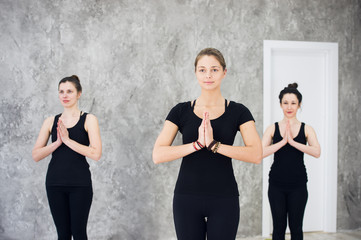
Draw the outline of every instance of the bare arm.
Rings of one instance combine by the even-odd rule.
[[[91,114],[86,115],[85,128],[87,130],[90,142],[90,146],[83,145],[69,138],[68,132],[66,128],[60,118],[59,120],[58,127],[60,136],[64,144],[66,145],[74,151],[80,154],[90,158],[96,161],[100,159],[102,152],[102,146],[99,127],[98,121],[96,117]]]
[[[309,145],[307,145],[294,141],[292,136],[290,132],[288,132],[288,141],[290,145],[303,152],[317,158],[320,157],[321,150],[317,138],[316,134],[314,130],[311,126],[306,125],[305,128],[305,133],[308,144]]]
[[[248,121],[240,126],[240,130],[245,146],[232,146],[224,144],[220,144],[217,152],[230,158],[246,162],[260,164],[262,159],[262,146],[261,141],[256,129],[254,121]]]
[[[273,124],[267,128],[263,136],[262,140],[263,154],[263,158],[264,158],[276,152],[285,145],[286,145],[287,141],[287,139],[286,137],[284,138],[280,141],[274,144],[272,144],[273,134],[275,130],[275,125]],[[287,133],[288,132],[284,133],[287,134]]]
[[[57,149],[62,143],[58,135],[58,137],[57,141],[47,145],[48,139],[49,141],[50,134],[54,119],[54,117],[50,117],[46,119],[45,119],[42,126],[40,131],[36,142],[34,147],[32,151],[32,158],[37,162],[43,159],[49,155]]]
[[[178,131],[178,127],[170,121],[166,120],[164,124],[163,128],[156,141],[154,145],[153,152],[153,161],[155,164],[172,161],[178,159],[195,152],[195,150],[192,143],[176,146],[171,146]]]

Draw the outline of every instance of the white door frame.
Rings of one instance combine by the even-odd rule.
[[[326,80],[325,88],[326,102],[326,107],[325,144],[322,148],[322,153],[325,158],[324,171],[325,175],[324,180],[324,201],[323,231],[328,232],[336,232],[337,204],[337,166],[338,116],[338,43],[332,43],[310,42],[286,41],[264,40],[264,73],[263,98],[263,123],[264,131],[271,123],[271,104],[274,100],[276,96],[271,96],[272,78],[272,56],[277,50],[286,51],[311,51],[323,54],[326,60],[325,72]],[[271,165],[271,155],[263,160],[263,182],[262,237],[269,237],[272,231],[271,223],[272,219],[267,195],[268,187],[268,175]]]

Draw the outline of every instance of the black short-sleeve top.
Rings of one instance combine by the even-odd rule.
[[[188,155],[183,158],[174,192],[176,194],[222,196],[239,196],[238,188],[233,171],[231,158],[225,156],[218,153],[213,153],[205,148]],[[241,125],[249,121],[255,121],[248,108],[241,104],[231,101],[227,104],[226,100],[226,105],[225,112],[219,117],[211,121],[214,139],[228,145],[233,145],[236,133]],[[177,105],[171,109],[166,119],[177,125],[179,130],[182,134],[183,144],[192,143],[198,139],[198,129],[202,121],[195,113],[190,101],[177,104]]]

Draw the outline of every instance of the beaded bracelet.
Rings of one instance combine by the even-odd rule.
[[[218,142],[214,140],[209,144],[209,146],[207,148],[208,151],[212,151],[212,147]]]
[[[213,153],[217,153],[219,146],[220,146],[220,142],[217,142],[213,150],[212,151]]]

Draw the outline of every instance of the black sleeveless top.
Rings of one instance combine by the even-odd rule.
[[[269,175],[269,183],[276,186],[285,187],[295,187],[305,185],[308,180],[306,170],[304,163],[304,153],[293,147],[288,143],[280,149],[274,153],[274,161],[271,167]],[[305,128],[305,123],[301,123],[301,126],[298,135],[293,139],[297,142],[304,144],[306,144]],[[278,124],[276,121],[275,126],[275,130],[273,140],[274,144],[282,140],[283,139],[280,133]]]
[[[215,154],[203,148],[203,149],[188,155],[183,158],[174,192],[176,194],[226,196],[239,196],[238,189],[233,170],[231,158],[225,156],[217,153]],[[227,107],[227,100],[225,106],[225,112],[219,117],[211,121],[214,139],[228,145],[233,145],[234,139],[236,134],[239,130],[239,126],[248,121],[254,121],[253,117],[248,109],[244,105],[231,101]],[[194,104],[192,107],[190,101],[187,102],[180,103],[173,107],[166,119],[177,125],[179,130],[182,134],[183,144],[187,144],[198,140],[198,129],[202,121],[194,112]]]
[[[91,176],[88,163],[84,155],[79,154],[71,149],[63,143],[63,144],[56,149],[52,154],[52,158],[49,164],[46,179],[46,186],[91,186]],[[84,125],[87,113],[83,113],[80,117],[79,121],[72,128],[68,128],[69,136],[73,140],[84,145],[89,146],[89,141],[88,134],[84,128]],[[55,142],[57,139],[57,123],[59,118],[61,114],[55,116],[53,125],[51,133],[52,137],[52,142]]]

